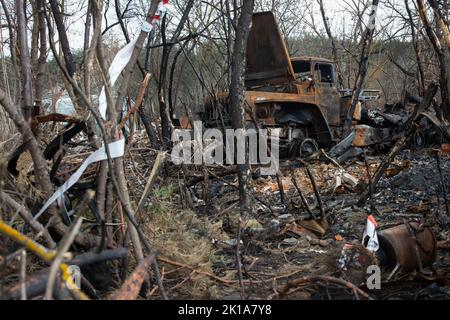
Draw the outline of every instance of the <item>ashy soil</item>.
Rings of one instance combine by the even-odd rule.
[[[357,159],[338,166],[330,161],[310,161],[311,171],[317,183],[326,219],[320,219],[320,210],[309,177],[299,161],[293,160],[281,164],[281,181],[285,194],[285,203],[281,202],[280,193],[276,177],[253,177],[251,199],[253,213],[247,216],[240,216],[237,175],[218,177],[223,168],[207,168],[212,175],[205,181],[201,181],[188,188],[185,182],[194,176],[204,176],[205,170],[196,171],[192,168],[175,171],[179,168],[165,167],[171,179],[161,180],[158,189],[150,199],[144,218],[149,238],[162,257],[179,265],[162,262],[164,282],[172,298],[185,299],[240,299],[242,292],[247,299],[361,299],[361,295],[341,285],[312,277],[317,276],[330,276],[343,279],[364,290],[374,299],[450,299],[448,280],[450,264],[449,247],[449,217],[446,212],[441,181],[432,149],[415,150],[404,150],[390,166],[364,207],[358,207],[357,202],[368,181],[368,169],[372,176],[383,157],[367,157],[367,166],[363,159]],[[379,261],[360,245],[368,214],[373,215],[381,228],[408,220],[417,220],[432,228],[438,244],[437,258],[434,264],[425,268],[425,273],[416,272],[403,273],[399,271],[391,275],[392,268],[381,268],[381,290],[368,290],[365,285],[369,275],[365,272],[367,266],[356,262],[345,271],[340,270],[338,263],[344,244],[352,244],[373,265]],[[450,156],[441,155],[440,164],[447,192],[450,189]],[[317,220],[311,220],[291,179],[295,178]],[[241,227],[239,254],[242,261],[242,289],[239,282],[236,253],[239,220]],[[283,295],[279,294],[288,282],[305,277],[305,282]],[[155,288],[147,298],[157,298],[158,292]],[[139,199],[139,189],[135,192]]]

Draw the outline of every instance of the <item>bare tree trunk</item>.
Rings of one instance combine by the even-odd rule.
[[[448,75],[445,54],[440,41],[436,34],[433,30],[430,22],[427,16],[424,0],[417,0],[419,11],[420,17],[421,19],[428,37],[431,42],[435,52],[438,57],[440,69],[440,88],[442,103],[441,107],[443,112],[444,117],[448,120],[450,120],[450,101],[448,83]]]
[[[72,53],[70,47],[69,42],[66,31],[62,14],[58,4],[57,0],[49,0],[51,8],[55,22],[58,32],[60,44],[62,49],[67,70],[72,78],[75,72],[76,72],[76,68]]]
[[[146,112],[143,108],[139,108],[138,111],[139,116],[143,124],[147,134],[154,148],[159,149],[159,144],[158,139],[155,131],[152,126],[151,120]],[[120,0],[114,0],[115,4],[115,9],[117,18],[123,34],[128,44],[130,41],[129,35],[124,22],[123,18],[128,8],[128,4],[122,13],[120,4]],[[152,36],[148,36],[148,41],[145,62],[145,67],[141,70],[144,78],[148,70],[148,65],[149,59],[150,49],[148,44],[150,43]],[[146,95],[144,99],[146,101]]]
[[[414,23],[412,14],[411,10],[409,6],[409,1],[411,0],[404,0],[406,10],[407,10],[408,15],[408,19],[410,26],[413,45],[416,57],[418,72],[418,78],[419,90],[420,96],[423,96],[425,91],[425,77],[422,63],[420,55],[420,48],[418,36],[416,32],[416,27]]]
[[[9,98],[4,91],[0,90],[0,103],[4,108],[14,122],[18,130],[21,134],[24,143],[26,143],[33,159],[35,176],[36,176],[36,181],[44,195],[45,196],[50,196],[53,189],[50,179],[46,161],[36,139],[33,134],[29,125],[26,121],[23,115],[18,112],[17,111],[13,102]]]
[[[443,16],[443,15],[440,10],[439,7],[438,1],[434,0],[428,0],[428,2],[432,8],[438,25],[442,32],[444,40],[449,50],[450,50],[450,35],[449,26],[447,21]]]
[[[325,11],[323,3],[323,0],[318,0],[323,21],[327,35],[331,42],[333,59],[335,61],[336,65],[338,78],[339,86],[341,88],[343,88],[344,84],[343,78],[340,69],[340,64],[337,62],[339,61],[338,57],[338,53],[336,45],[335,40],[331,32],[331,31]]]
[[[38,108],[42,106],[42,102],[44,90],[44,80],[45,70],[47,58],[47,33],[46,29],[45,16],[43,12],[43,7],[44,3],[43,0],[38,0],[38,10],[39,32],[39,57],[37,63],[35,90],[35,104]]]
[[[92,16],[92,2],[89,1],[86,16],[85,28],[83,50],[83,79],[84,91],[89,98],[91,96],[90,89],[90,74],[92,67],[92,57],[94,50],[95,46],[91,49],[90,42],[90,36]],[[95,26],[94,25],[94,32],[93,39],[100,37],[94,33],[96,33]],[[101,33],[101,25],[98,27]]]
[[[435,52],[438,57],[439,62],[440,76],[439,82],[441,93],[443,111],[446,112],[447,107],[449,102],[448,87],[448,80],[447,67],[445,61],[445,55],[440,41],[436,34],[433,30],[430,22],[427,15],[425,4],[422,0],[417,0],[417,4],[419,8],[420,19],[421,19],[428,37],[430,40]]]
[[[343,138],[347,137],[351,130],[352,123],[353,119],[353,115],[361,93],[364,82],[365,82],[368,69],[368,64],[369,56],[375,28],[375,23],[377,7],[379,3],[379,0],[373,0],[372,6],[372,10],[367,27],[362,40],[363,46],[359,62],[359,73],[357,79],[356,84],[353,90],[353,94],[352,101],[345,120],[342,137]]]
[[[19,68],[19,64],[16,47],[17,42],[15,28],[14,23],[7,6],[5,0],[0,0],[7,22],[8,26],[9,38],[9,46],[15,77],[15,90],[16,94],[14,96],[15,102],[18,102],[20,94],[21,83],[20,78],[21,77]]]
[[[123,72],[123,77],[121,85],[118,91],[118,95],[115,104],[116,110],[121,111],[127,92],[132,74],[135,67],[137,63],[139,55],[142,49],[145,40],[147,36],[147,32],[141,31],[137,39],[134,50],[127,66]],[[150,23],[152,19],[155,14],[159,1],[160,0],[152,0],[150,7],[148,10],[146,18],[147,23]]]
[[[246,45],[251,23],[254,6],[254,0],[245,0],[242,6],[237,28],[232,59],[231,72],[230,97],[231,109],[231,120],[234,129],[241,129],[245,132],[245,112],[244,103],[245,97],[244,93],[245,89],[245,81],[244,81],[246,61]],[[248,164],[238,164],[238,169],[239,189],[241,212],[250,212],[249,200],[247,195],[249,188],[250,169]]]
[[[43,6],[42,0],[37,0],[36,2],[32,2],[34,21],[32,32],[31,67],[32,65],[32,82],[34,86],[34,95],[33,118],[31,121],[32,130],[37,137],[39,134],[39,124],[34,118],[41,113],[43,95],[45,83],[44,80],[47,55],[47,39],[45,19],[42,6]]]
[[[30,55],[28,47],[27,25],[26,20],[25,13],[24,0],[15,0],[16,13],[17,17],[18,38],[18,42],[20,57],[21,76],[22,90],[22,102],[21,106],[25,121],[30,121],[32,114],[33,109],[32,90],[31,68]]]
[[[165,86],[167,70],[169,54],[169,49],[167,45],[166,31],[166,27],[167,23],[166,16],[162,20],[161,29],[161,33],[163,45],[163,49],[162,58],[160,69],[160,76],[158,84],[158,94],[159,110],[161,122],[161,136],[162,146],[163,150],[168,150],[170,147],[171,127],[170,123],[171,121],[166,109],[166,84]]]
[[[168,45],[166,42],[166,36],[165,32],[166,22],[166,18],[164,17],[161,30],[163,42],[163,51],[160,69],[160,76],[158,86],[159,108],[161,120],[162,136],[163,148],[166,149],[169,147],[170,143],[171,134],[173,126],[171,119],[173,115],[169,113],[166,102],[167,100],[166,84],[167,72],[169,61],[169,57],[174,44],[178,39],[189,16],[195,0],[189,0],[186,5],[179,23]]]

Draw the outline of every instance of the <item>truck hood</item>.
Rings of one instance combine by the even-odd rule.
[[[279,85],[294,80],[294,74],[292,66],[285,42],[275,18],[272,12],[253,13],[252,24],[247,43],[246,64],[247,62],[246,77],[246,87],[252,87],[266,85]]]

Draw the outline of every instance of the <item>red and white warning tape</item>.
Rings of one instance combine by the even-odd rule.
[[[367,237],[369,238],[366,247],[369,251],[376,252],[379,248],[378,236],[377,235],[376,229],[378,225],[376,221],[372,215],[369,215],[367,218],[366,228],[363,234],[363,238],[362,243],[364,244]]]

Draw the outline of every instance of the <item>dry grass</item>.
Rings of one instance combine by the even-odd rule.
[[[148,235],[153,246],[161,257],[187,265],[204,272],[213,273],[212,264],[219,258],[211,240],[213,235],[219,230],[205,218],[200,217],[190,210],[180,210],[177,206],[175,190],[172,185],[162,187],[156,191],[152,202],[144,214],[146,222],[144,232]],[[194,299],[200,299],[217,298],[212,280],[206,276],[197,274],[185,269],[181,269],[171,272],[176,268],[170,265],[163,264],[166,273],[169,272],[166,279],[170,279],[173,284],[168,287],[171,293],[177,295],[181,298]],[[172,291],[170,288],[175,286],[185,280],[185,282]]]
[[[8,140],[12,138],[16,132],[14,124],[12,122],[2,107],[0,107],[0,124],[1,122],[0,129],[0,150],[2,150],[4,146],[8,143]]]

